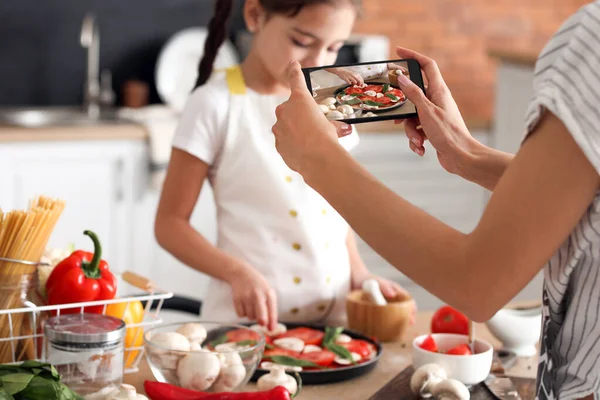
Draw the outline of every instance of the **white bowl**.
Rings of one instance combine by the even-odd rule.
[[[514,352],[517,356],[526,357],[537,354],[537,350],[536,345],[539,339],[541,330],[541,308],[519,309],[513,309],[505,308],[498,311],[490,320],[485,323],[487,327],[496,338],[502,342],[504,349]]]
[[[428,351],[418,347],[428,335],[417,336],[413,341],[412,358],[413,366],[415,370],[424,364],[433,363],[437,364],[443,367],[449,378],[455,379],[467,385],[475,385],[485,380],[489,374],[491,369],[493,354],[493,347],[488,343],[482,340],[475,339],[475,354],[471,355],[452,355]],[[458,345],[468,343],[468,336],[456,334],[431,334],[438,347],[438,351],[447,351]]]

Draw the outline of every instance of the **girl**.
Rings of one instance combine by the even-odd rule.
[[[383,77],[387,77],[388,72],[393,70],[401,72],[403,74],[407,74],[408,71],[402,66],[392,63],[388,63],[386,64],[383,63],[379,64],[364,65],[348,67],[326,68],[324,70],[339,77],[344,82],[348,84],[362,86],[366,81]]]
[[[514,297],[540,270],[544,270],[543,316],[536,399],[600,399],[600,122],[600,74],[597,66],[600,58],[600,0],[595,0],[570,17],[547,45],[538,59],[533,84],[533,95],[527,114],[526,135],[519,153],[514,156],[486,147],[472,138],[435,62],[413,51],[398,48],[399,57],[417,59],[424,71],[428,84],[427,96],[405,76],[398,75],[398,84],[418,109],[418,119],[404,122],[412,150],[421,156],[425,150],[424,139],[431,142],[443,167],[491,190],[493,194],[478,226],[469,234],[463,234],[445,225],[388,190],[339,149],[336,134],[306,89],[297,64],[292,64],[293,89],[290,101],[277,109],[278,121],[273,128],[279,150],[289,165],[302,173],[306,180],[336,207],[368,243],[400,270],[444,301],[460,309],[475,321],[485,321]]]
[[[307,66],[332,64],[350,32],[359,11],[359,0],[247,0],[244,6],[244,17],[248,30],[254,34],[251,51],[240,67],[211,73],[215,55],[225,37],[233,0],[218,0],[205,47],[205,55],[200,64],[197,88],[192,94],[182,115],[173,144],[172,155],[155,222],[155,231],[158,242],[182,262],[214,278],[204,299],[202,319],[220,321],[255,320],[273,330],[277,321],[344,323],[345,297],[350,288],[359,288],[365,280],[373,277],[361,261],[353,234],[344,220],[315,192],[306,185],[301,176],[288,168],[276,151],[270,130],[275,120],[275,108],[289,96],[285,73],[290,60],[297,59]],[[189,220],[205,178],[212,185],[217,208],[218,234],[217,247],[213,246],[190,226]],[[403,292],[399,285],[377,278],[386,296],[393,297]],[[351,148],[357,138],[354,132],[344,144]]]

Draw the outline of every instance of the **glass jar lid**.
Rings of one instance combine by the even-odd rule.
[[[72,314],[56,316],[48,319],[45,324],[45,334],[50,341],[59,342],[89,344],[96,343],[117,341],[124,337],[126,330],[126,325],[124,321],[118,318],[104,315],[84,313],[82,314]]]

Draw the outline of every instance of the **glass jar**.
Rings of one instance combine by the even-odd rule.
[[[0,308],[3,312],[0,316],[0,364],[17,362],[42,358],[42,345],[40,324],[45,314],[38,311],[34,308],[44,304],[41,296],[38,291],[38,280],[37,267],[39,263],[5,258],[0,258],[0,266],[3,272],[0,281]]]
[[[118,318],[96,314],[85,314],[72,314],[56,316],[48,319],[45,325],[47,361],[55,367],[67,386],[81,395],[90,394],[110,385],[121,386],[123,377],[124,337],[126,330],[125,322]]]

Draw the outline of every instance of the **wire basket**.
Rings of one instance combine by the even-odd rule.
[[[117,299],[46,306],[39,306],[28,300],[24,300],[25,307],[0,310],[0,320],[7,320],[9,336],[0,337],[0,346],[10,346],[12,350],[12,359],[7,364],[15,364],[23,361],[18,355],[17,347],[20,343],[27,342],[32,344],[34,356],[26,358],[46,362],[46,339],[44,334],[43,323],[49,315],[60,315],[62,310],[69,309],[77,309],[83,314],[85,307],[98,306],[102,307],[102,314],[106,315],[107,307],[113,304],[122,305],[123,315],[111,315],[125,320],[125,313],[129,310],[132,303],[139,301],[145,303],[143,320],[139,323],[126,323],[127,332],[134,332],[133,342],[139,345],[125,345],[125,374],[138,372],[138,366],[144,355],[143,334],[146,329],[162,323],[160,313],[165,299],[173,298],[173,293],[156,289],[148,279],[131,272],[124,272],[120,277],[120,289],[126,286],[127,292],[134,288],[144,290],[148,294],[117,297]],[[13,320],[27,320],[33,328],[31,333],[24,334],[13,329]]]

